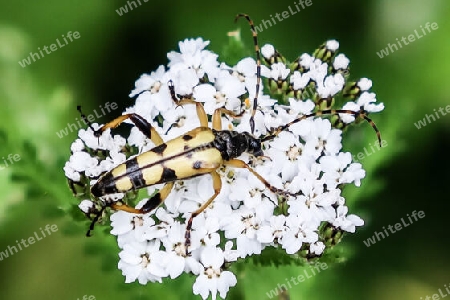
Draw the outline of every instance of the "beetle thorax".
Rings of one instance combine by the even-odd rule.
[[[260,140],[255,138],[247,132],[240,133],[235,131],[230,131],[226,130],[220,131],[213,130],[215,137],[213,142],[215,147],[220,151],[223,159],[228,160],[235,158],[239,156],[244,152],[258,156],[263,155],[261,148],[261,144]]]

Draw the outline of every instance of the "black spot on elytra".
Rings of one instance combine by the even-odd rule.
[[[183,140],[187,141],[192,139],[193,137],[190,135],[187,134],[183,135],[182,139],[183,137]]]
[[[126,172],[128,175],[130,179],[133,186],[133,189],[136,190],[141,188],[145,185],[145,181],[143,177],[143,174],[139,167],[136,157],[125,162],[126,168]]]
[[[164,167],[163,170],[162,175],[161,182],[166,182],[173,181],[177,179],[176,174],[174,170],[170,168]]]
[[[116,183],[115,179],[116,179],[112,174],[111,172],[108,172],[95,183],[91,188],[91,193],[96,197],[100,197],[109,194],[118,192],[118,190],[116,187]]]
[[[202,162],[200,161],[196,161],[195,163],[194,161],[193,168],[196,169],[200,169],[202,164]]]
[[[136,158],[133,158],[125,162],[126,168],[126,173],[129,174],[134,172],[138,170],[139,170],[139,165]]]
[[[191,148],[187,145],[184,146],[184,151],[186,151],[190,149]]]
[[[159,206],[162,201],[161,196],[161,195],[158,191],[158,193],[148,200],[141,209],[143,213],[146,213],[151,211],[158,206]]]
[[[153,152],[161,155],[167,147],[167,144],[164,143],[160,145],[155,147],[152,149],[150,150]]]

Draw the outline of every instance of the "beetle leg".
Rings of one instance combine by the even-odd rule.
[[[170,182],[165,184],[163,188],[145,203],[140,210],[141,213],[147,213],[153,210],[157,207],[162,203],[163,203],[170,193],[173,187],[174,183],[175,182]]]
[[[91,231],[93,231],[95,224],[100,218],[104,210],[108,207],[112,208],[112,209],[117,211],[121,210],[129,213],[140,214],[145,214],[152,211],[162,203],[163,203],[170,193],[173,187],[174,182],[170,182],[163,185],[165,186],[149,199],[147,201],[142,207],[141,209],[137,209],[124,203],[119,202],[108,204],[102,207],[102,208],[96,215],[92,221],[89,229],[86,236],[91,236]]]
[[[186,98],[180,99],[177,96],[175,92],[175,88],[173,83],[171,80],[168,82],[168,86],[171,96],[172,100],[174,101],[176,105],[181,106],[185,105],[186,104],[192,104],[196,105],[196,111],[200,122],[200,126],[203,127],[208,127],[208,118],[206,113],[204,110],[202,103],[198,102],[195,101],[190,98]]]
[[[128,114],[122,115],[104,125],[95,132],[95,136],[100,136],[102,132],[110,128],[115,128],[119,126],[123,122],[128,119],[133,122],[134,125],[148,138],[157,146],[162,144],[163,140],[153,126],[149,123],[141,116],[137,114],[131,113],[133,114]]]
[[[296,193],[291,193],[277,188],[272,185],[258,173],[256,171],[243,161],[238,159],[230,159],[232,160],[224,161],[224,165],[233,166],[231,167],[240,168],[245,168],[248,170],[256,177],[272,192],[276,194],[283,195],[297,196],[300,194]]]
[[[121,204],[113,203],[109,206],[115,210],[120,210],[125,211],[130,213],[141,214],[145,214],[150,212],[163,203],[170,193],[173,187],[174,182],[170,182],[165,184],[163,188],[150,198],[147,201],[143,206],[139,209],[134,208],[126,204]]]
[[[243,109],[242,112],[238,114],[233,112],[233,111],[225,109],[226,108],[219,108],[215,110],[212,119],[212,128],[219,131],[222,130],[222,124],[221,115],[224,114],[228,115],[234,118],[238,118],[242,116],[243,115],[245,111]]]
[[[214,170],[209,173],[212,177],[213,181],[214,194],[204,203],[197,210],[193,212],[187,223],[185,235],[185,242],[186,256],[187,256],[189,252],[188,250],[191,243],[190,239],[191,237],[191,233],[193,218],[197,216],[201,213],[210,205],[220,192],[221,191],[222,183],[220,176],[215,170]]]
[[[115,128],[121,124],[121,123],[127,119],[130,119],[133,123],[147,138],[151,139],[153,143],[157,146],[163,143],[163,140],[157,132],[144,118],[137,114],[131,113],[133,114],[128,114],[122,115],[104,125],[97,130],[93,129],[92,124],[82,112],[79,104],[76,109],[80,112],[82,118],[89,127],[94,131],[94,136],[98,137],[106,130],[109,128]]]

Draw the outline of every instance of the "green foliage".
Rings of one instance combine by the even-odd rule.
[[[241,38],[241,30],[237,29],[228,33],[228,43],[223,48],[221,58],[222,60],[227,62],[230,65],[234,65],[242,59],[243,57],[251,55],[249,52],[250,47],[245,47],[245,46]]]

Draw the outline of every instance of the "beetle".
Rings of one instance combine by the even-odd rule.
[[[136,156],[132,157],[100,176],[97,182],[91,186],[90,192],[96,199],[114,193],[125,193],[132,190],[136,190],[156,184],[164,183],[164,187],[146,201],[140,210],[121,202],[113,202],[105,204],[93,220],[87,235],[89,236],[99,218],[106,207],[131,213],[144,214],[151,212],[167,198],[173,187],[175,181],[187,179],[208,174],[212,177],[212,181],[214,192],[207,201],[194,211],[187,222],[185,237],[186,255],[190,244],[190,235],[193,219],[202,212],[211,204],[221,191],[222,183],[220,176],[216,171],[222,166],[230,166],[236,168],[245,168],[262,182],[271,192],[286,196],[296,196],[296,194],[276,188],[246,163],[238,158],[244,152],[257,157],[263,156],[262,143],[273,139],[281,132],[287,129],[292,125],[310,117],[325,115],[348,114],[364,118],[374,129],[381,145],[381,135],[373,121],[362,111],[357,112],[349,110],[325,110],[301,116],[286,124],[277,128],[261,139],[248,132],[239,132],[231,130],[222,130],[222,122],[221,118],[223,114],[236,118],[242,115],[221,107],[214,111],[212,118],[212,128],[208,128],[208,118],[202,104],[186,97],[179,98],[176,94],[173,82],[169,80],[168,85],[172,100],[178,105],[195,105],[200,126],[169,141],[164,142],[160,135],[148,121],[139,115],[134,113],[122,115],[104,125],[93,133],[98,137],[106,130],[115,128],[128,119],[148,138],[154,143],[155,147]],[[261,77],[261,62],[256,30],[250,17],[244,14],[239,14],[236,18],[246,18],[250,25],[254,41],[257,64],[256,76],[257,74],[256,90],[250,122],[251,131],[255,130],[253,118],[257,107],[257,96],[259,92]],[[82,117],[87,124],[91,125],[78,107]]]

